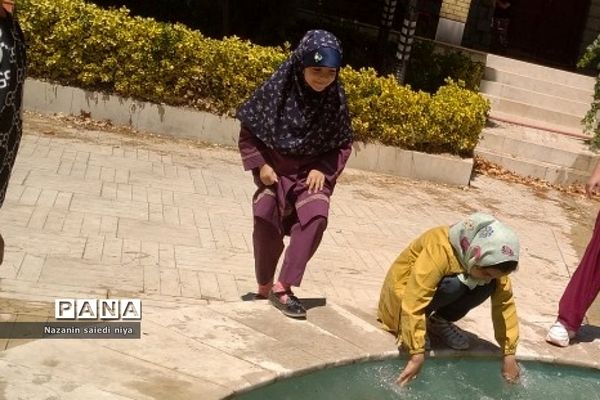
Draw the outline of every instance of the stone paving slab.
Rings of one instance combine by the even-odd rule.
[[[307,321],[291,321],[264,301],[246,301],[255,289],[252,255],[250,200],[254,189],[251,178],[241,170],[238,153],[228,148],[203,145],[188,140],[87,129],[75,123],[26,113],[24,137],[6,202],[0,213],[0,224],[7,246],[4,264],[0,268],[0,321],[45,321],[53,316],[53,300],[59,298],[140,298],[143,304],[142,337],[138,340],[0,340],[0,399],[69,398],[110,399],[216,399],[298,372],[362,359],[398,356],[393,337],[379,329],[374,315],[381,283],[391,262],[412,239],[431,226],[452,223],[471,212],[481,210],[493,213],[520,232],[523,251],[520,267],[513,280],[522,332],[518,356],[600,367],[600,311],[594,304],[578,343],[564,350],[543,343],[543,336],[555,317],[558,299],[589,238],[598,202],[478,176],[469,187],[448,186],[349,169],[341,177],[333,199],[328,230],[297,294],[311,305]],[[473,354],[496,352],[488,304],[471,311],[459,324],[474,336]],[[435,347],[432,355],[457,355]]]
[[[4,391],[4,398],[21,398],[42,389],[54,392],[55,398],[62,398],[78,386],[82,390],[82,398],[94,399],[97,392],[106,392],[106,398],[115,399],[157,399],[162,398],[185,399],[197,398],[199,393],[205,398],[220,398],[229,391],[224,387],[194,376],[119,352],[88,340],[53,339],[44,341],[35,341],[7,350],[8,357],[0,360],[6,366],[2,369],[4,383],[17,385],[20,390],[11,392]],[[19,379],[5,380],[4,371],[20,367]],[[30,399],[40,399],[34,394]],[[32,360],[36,360],[34,370]]]

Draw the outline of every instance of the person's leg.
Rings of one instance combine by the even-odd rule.
[[[453,303],[463,296],[468,289],[456,276],[449,276],[442,279],[438,285],[435,294],[430,303],[426,308],[426,313],[428,316],[439,309]]]
[[[493,280],[491,282],[485,285],[477,286],[473,289],[469,289],[464,285],[467,290],[464,293],[459,299],[436,310],[436,315],[440,316],[448,321],[457,321],[462,318],[472,309],[483,303],[488,298],[489,298],[495,289],[497,281]]]
[[[492,294],[497,282],[493,281],[486,285],[480,286],[470,289],[465,285],[456,277],[448,277],[443,279],[426,311],[434,313],[428,318],[427,328],[428,332],[438,337],[448,346],[457,350],[464,350],[469,348],[469,340],[462,330],[452,323],[463,317],[473,308],[479,305]]]
[[[578,267],[569,281],[559,302],[559,310],[556,322],[550,328],[546,336],[545,340],[550,343],[564,348],[570,344],[570,340],[574,338],[582,323],[587,311],[597,296],[600,290],[600,267],[597,262],[600,262],[600,213],[597,218],[593,234]]]
[[[497,52],[500,46],[499,45],[499,32],[498,19],[494,17],[492,21],[491,28],[491,37],[490,50],[493,52]]]
[[[510,20],[507,18],[502,18],[499,22],[499,43],[501,47],[501,50],[504,54],[507,50],[508,46],[508,32]]]
[[[282,311],[285,315],[296,318],[303,318],[307,315],[304,307],[297,297],[292,294],[291,286],[299,286],[301,282],[307,263],[314,254],[320,243],[325,229],[327,225],[327,219],[323,217],[316,217],[303,226],[298,222],[293,225],[290,231],[290,242],[287,249],[278,281],[274,284],[272,292],[269,298],[274,305]]]
[[[278,261],[283,251],[284,246],[282,233],[270,223],[260,218],[254,217],[253,241],[255,264],[255,272],[258,285],[258,294],[266,299],[273,285],[273,280]]]
[[[322,237],[327,225],[327,219],[319,216],[313,219],[307,224],[304,227],[298,222],[293,225],[290,232],[290,241],[286,251],[279,277],[279,282],[286,290],[293,286],[300,286],[308,261],[313,257],[322,239]]]
[[[600,212],[596,220],[594,231],[583,257],[578,267],[571,278],[559,302],[559,307],[558,320],[570,331],[575,332],[579,329],[587,311],[597,296],[600,291]]]

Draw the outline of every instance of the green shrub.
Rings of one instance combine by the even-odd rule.
[[[188,105],[201,109],[226,113],[251,94],[259,82],[263,82],[286,57],[286,50],[259,46],[234,38],[220,41],[203,37],[201,33],[191,30],[180,24],[161,23],[147,18],[131,17],[125,8],[108,11],[80,0],[24,0],[19,3],[21,25],[27,37],[29,57],[29,74],[34,77],[51,80],[92,90],[100,90],[148,101],[178,105]]]
[[[363,69],[356,71],[350,68],[343,68],[341,75],[347,95],[356,139],[364,141],[378,141],[384,144],[402,147],[408,149],[420,149],[420,144],[430,125],[427,107],[430,100],[430,95],[423,92],[416,92],[407,87],[399,85],[393,76],[383,77],[378,77],[373,69]]]
[[[599,73],[596,78],[596,82],[594,88],[594,94],[590,109],[586,114],[582,121],[584,124],[584,130],[589,133],[592,133],[594,136],[591,141],[592,148],[600,149],[600,75]],[[594,68],[600,72],[600,36],[598,36],[587,48],[584,54],[577,64],[578,68]]]
[[[446,81],[449,78],[455,81],[464,81],[464,87],[471,90],[478,91],[480,83],[483,77],[485,66],[483,63],[474,61],[466,55],[454,50],[437,51],[433,42],[420,41],[416,41],[413,46],[407,72],[406,82],[410,84],[415,90],[423,90],[434,94]]]
[[[469,155],[478,143],[479,135],[486,123],[486,117],[490,107],[488,101],[482,101],[482,97],[478,93],[463,89],[463,82],[456,83],[448,78],[447,85],[440,88],[433,97],[429,104],[428,113],[431,121],[430,128],[423,141],[430,144],[433,151],[441,151],[445,150],[455,154]]]
[[[105,10],[81,0],[20,0],[20,20],[28,42],[29,76],[158,103],[187,106],[230,115],[285,60],[291,49],[258,46],[234,37],[218,40],[211,39],[180,24],[167,24],[144,18],[130,16],[127,9]],[[345,66],[340,74],[348,95],[349,106],[357,139],[364,141],[379,141],[385,144],[422,151],[451,153],[470,156],[475,146],[489,107],[482,97],[452,83],[440,89],[435,95],[411,90],[408,86],[400,86],[391,76],[379,78],[373,69],[356,70]]]
[[[406,80],[415,90],[423,90],[430,93],[435,93],[446,81],[449,78],[455,81],[460,81],[464,82],[464,87],[468,89],[478,91],[485,67],[483,63],[474,61],[458,51],[449,50],[443,51],[436,50],[434,42],[416,41],[413,46],[406,76]]]

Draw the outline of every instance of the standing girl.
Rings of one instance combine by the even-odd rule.
[[[253,239],[256,277],[258,285],[258,298],[267,298],[288,317],[301,318],[306,316],[305,308],[291,290],[292,286],[299,286],[308,262],[318,247],[327,224],[330,196],[351,152],[352,132],[345,94],[339,80],[339,71],[342,60],[341,44],[335,36],[323,30],[312,30],[307,32],[293,53],[238,111],[236,116],[241,122],[239,145],[244,169],[252,171],[257,188],[253,201],[254,226]],[[278,280],[274,282],[275,269],[284,248],[283,238],[287,234],[290,238]]]
[[[12,0],[0,0],[0,208],[4,201],[9,181],[19,146],[22,133],[22,115],[21,111],[22,101],[23,85],[25,78],[26,61],[24,37],[19,25],[12,15],[14,4]],[[4,240],[0,234],[0,263],[2,263],[4,252]]]

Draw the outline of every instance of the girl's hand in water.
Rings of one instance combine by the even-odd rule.
[[[420,371],[424,362],[425,357],[423,353],[412,355],[405,367],[397,379],[396,383],[403,387],[407,385],[416,378]]]
[[[503,359],[502,372],[502,376],[510,383],[516,383],[519,381],[520,371],[515,355],[505,355]]]
[[[260,169],[260,174],[259,174],[261,182],[266,186],[270,186],[279,181],[275,172],[271,166],[267,164],[264,164]]]
[[[323,173],[315,169],[310,171],[306,180],[306,185],[307,183],[309,193],[315,193],[322,190],[325,182],[325,177]]]

